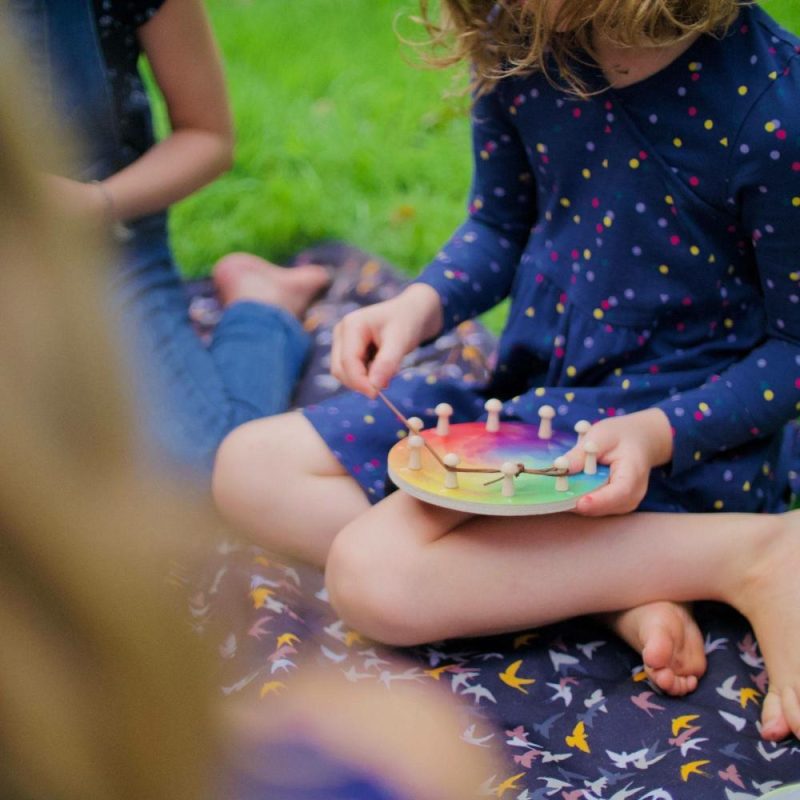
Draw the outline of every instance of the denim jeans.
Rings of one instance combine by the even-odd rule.
[[[309,350],[310,339],[296,318],[281,308],[254,302],[237,302],[225,309],[208,346],[201,341],[189,320],[187,293],[176,271],[167,244],[157,235],[151,242],[141,230],[134,249],[127,252],[113,284],[113,301],[119,309],[122,335],[132,359],[139,396],[139,419],[145,431],[157,445],[156,454],[180,465],[187,465],[208,474],[218,447],[225,435],[243,422],[286,411]]]

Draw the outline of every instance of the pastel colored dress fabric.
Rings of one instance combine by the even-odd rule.
[[[342,686],[380,684],[389,693],[410,684],[436,687],[458,705],[461,723],[455,734],[477,749],[497,747],[501,761],[476,792],[477,796],[525,800],[754,800],[773,788],[800,781],[800,746],[795,739],[775,744],[761,741],[757,724],[766,683],[763,659],[746,620],[725,606],[699,603],[696,610],[710,666],[697,691],[683,698],[664,697],[646,681],[638,655],[600,625],[587,619],[495,637],[435,643],[402,651],[368,642],[339,620],[327,600],[322,577],[316,570],[297,568],[242,542],[221,540],[204,573],[191,581],[190,622],[199,635],[207,636],[219,654],[219,692],[230,701],[263,708],[266,715],[282,698],[301,697],[309,666]],[[341,387],[328,375],[331,329],[343,311],[396,294],[404,282],[378,259],[338,243],[301,253],[298,261],[335,263],[337,276],[328,297],[310,309],[316,347],[295,399],[306,402],[342,398]],[[326,775],[313,795],[306,785],[310,765],[318,765],[326,747],[304,728],[304,738],[268,761],[284,768],[261,770],[252,785],[245,771],[236,770],[237,785],[223,796],[238,800],[267,797],[372,798],[376,796],[410,800],[408,790],[345,759],[337,765],[324,761]],[[479,325],[468,323],[410,356],[408,367],[414,374],[438,382],[455,379],[482,382],[494,342]],[[195,298],[194,313],[203,330],[214,324],[214,298],[204,294]]]
[[[389,395],[404,412],[433,423],[432,408],[443,400],[455,406],[455,423],[480,418],[487,395],[503,399],[505,418],[536,422],[538,406],[546,403],[558,410],[554,425],[569,431],[578,419],[596,420],[654,406],[664,409],[674,428],[674,458],[667,468],[654,471],[642,509],[676,511],[776,511],[787,507],[800,460],[797,427],[786,424],[800,409],[800,273],[796,257],[800,241],[800,65],[797,40],[757,7],[747,7],[724,38],[701,37],[671,65],[642,82],[579,100],[556,87],[542,75],[505,81],[476,102],[473,112],[475,171],[468,218],[419,278],[441,294],[447,327],[473,317],[510,294],[511,308],[491,382],[486,386],[402,373],[390,386]],[[306,410],[308,418],[374,502],[386,494],[385,455],[402,430],[382,405],[352,395]],[[584,76],[591,87],[602,86],[600,73],[587,68]]]

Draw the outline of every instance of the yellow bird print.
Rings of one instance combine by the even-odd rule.
[[[513,641],[513,648],[518,649],[529,644],[540,635],[536,632],[527,632],[529,633],[524,633],[516,637]]]
[[[263,556],[258,556],[253,559],[254,563],[262,566],[269,567],[271,564],[270,560]]]
[[[300,642],[300,638],[294,633],[289,632],[281,634],[277,638],[277,647],[281,647],[285,645],[293,645],[298,642]]]
[[[648,675],[646,671],[642,666],[632,675],[632,680],[635,682],[642,682],[648,679]]]
[[[696,714],[692,715],[686,715],[675,718],[672,721],[672,732],[673,736],[677,736],[680,731],[690,726],[690,723],[699,718],[699,715]]]
[[[698,760],[682,765],[681,768],[681,777],[684,782],[687,782],[690,775],[695,774],[700,775],[705,777],[709,777],[707,773],[702,772],[699,768],[710,763],[710,760]]]
[[[454,665],[450,664],[446,664],[432,669],[424,670],[425,674],[438,681],[444,673],[450,671]]]
[[[742,708],[746,707],[749,701],[753,701],[758,705],[758,697],[760,696],[760,692],[754,688],[750,687],[745,687],[740,690],[740,704]]]
[[[565,737],[566,744],[570,747],[576,748],[586,753],[591,753],[586,736],[585,723],[581,721],[576,724],[573,730],[572,734]]]
[[[344,643],[347,647],[351,647],[356,642],[364,644],[365,642],[361,635],[355,631],[347,631],[344,636]]]
[[[516,689],[525,694],[529,693],[523,686],[535,683],[535,679],[519,677],[517,673],[523,663],[521,659],[514,662],[504,671],[499,674],[500,679],[506,684],[512,688]]]
[[[263,684],[260,690],[259,696],[262,699],[267,695],[271,693],[276,693],[281,689],[285,688],[285,684],[280,681],[271,681]]]
[[[526,773],[522,772],[507,779],[498,785],[494,792],[497,797],[503,797],[507,790],[514,790],[522,788],[516,784],[518,780],[525,776]]]
[[[264,586],[260,586],[253,590],[250,594],[256,609],[259,609],[263,607],[268,597],[274,594],[274,591]]]

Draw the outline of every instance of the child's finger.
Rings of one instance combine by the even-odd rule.
[[[356,320],[346,318],[337,326],[338,332],[334,335],[337,346],[336,367],[338,374],[333,373],[342,383],[350,388],[370,396],[374,396],[374,390],[367,379],[367,356],[373,339],[371,329],[366,325]]]
[[[577,512],[587,516],[599,516],[626,513],[635,509],[641,499],[635,478],[632,474],[612,473],[612,477],[607,485],[579,499],[576,508]]]
[[[382,389],[386,387],[391,379],[397,372],[401,363],[407,352],[404,343],[400,343],[394,340],[390,340],[382,343],[369,368],[369,381],[377,388]]]

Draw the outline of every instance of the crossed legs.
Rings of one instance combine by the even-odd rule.
[[[371,508],[354,481],[348,477],[310,424],[298,413],[247,424],[230,435],[221,448],[215,471],[215,497],[228,519],[269,548],[324,567],[332,604],[347,622],[372,638],[396,645],[517,630],[587,614],[635,610],[616,617],[617,630],[644,653],[655,648],[668,674],[682,679],[673,693],[688,691],[703,669],[702,642],[690,617],[675,622],[676,604],[703,599],[723,601],[737,608],[754,626],[770,675],[770,692],[764,703],[763,736],[774,740],[800,731],[800,605],[796,579],[800,566],[800,511],[782,515],[636,513],[618,517],[588,518],[570,514],[515,519],[475,517],[421,503],[399,491]]]

